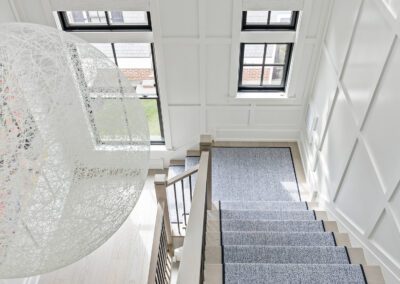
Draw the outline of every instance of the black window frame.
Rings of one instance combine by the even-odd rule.
[[[161,104],[159,94],[158,84],[158,80],[155,59],[154,47],[154,43],[149,43],[151,48],[152,61],[153,67],[154,77],[156,92],[156,96],[152,95],[148,96],[147,95],[143,95],[139,96],[140,101],[141,100],[156,100],[159,121],[160,131],[161,140],[152,140],[150,141],[151,145],[165,145],[165,140],[163,123],[161,109]],[[114,63],[118,66],[118,59],[117,54],[115,50],[115,44],[114,42],[110,42],[113,54]]]
[[[287,86],[287,80],[291,63],[291,59],[293,47],[293,43],[289,43],[285,42],[284,43],[276,42],[269,42],[267,43],[264,42],[260,43],[241,43],[240,48],[240,60],[239,69],[238,92],[274,92],[285,91]],[[265,64],[267,46],[273,44],[286,44],[287,46],[284,64]],[[266,66],[283,66],[283,72],[282,83],[280,86],[272,85],[263,85],[263,78],[264,70]],[[263,59],[261,64],[244,64],[244,50],[246,45],[264,45]],[[261,79],[260,80],[260,85],[247,85],[243,86],[242,83],[243,67],[250,66],[262,67]]]
[[[139,96],[139,100],[150,99],[156,100],[160,131],[161,140],[150,140],[150,145],[165,145],[165,138],[163,122],[160,97],[158,83],[158,76],[156,66],[156,58],[154,50],[154,43],[149,43],[151,48],[152,61],[153,65],[154,78],[156,91],[156,95],[148,95],[150,96],[143,95]],[[93,112],[88,105],[85,104],[85,107],[89,116],[90,123],[96,143],[99,145],[130,145],[130,142],[126,143],[120,143],[120,141],[104,141],[100,138],[94,119]],[[75,71],[77,78],[84,87],[83,95],[86,99],[90,98],[86,92],[89,89],[86,82],[84,74],[82,73],[83,68],[80,66],[75,66]],[[114,63],[118,66],[118,60],[116,54],[114,43],[108,42],[111,46],[113,54]],[[73,48],[73,54],[70,56],[78,56],[78,52],[76,48]],[[108,97],[102,99],[121,99],[118,97]],[[114,90],[110,90],[111,93]]]
[[[295,31],[297,27],[298,18],[299,14],[299,11],[291,11],[292,13],[292,20],[290,24],[270,24],[271,13],[271,10],[266,11],[264,12],[268,12],[267,24],[247,24],[247,11],[243,11],[242,16],[242,31]]]
[[[59,18],[63,30],[69,32],[88,32],[115,31],[152,31],[151,17],[149,11],[146,11],[147,19],[147,24],[143,25],[125,24],[126,25],[111,24],[109,12],[113,11],[100,11],[105,12],[106,18],[106,24],[98,24],[94,25],[88,24],[77,24],[71,25],[68,20],[66,12],[68,11],[57,11]]]

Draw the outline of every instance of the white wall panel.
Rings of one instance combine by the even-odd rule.
[[[206,73],[206,84],[207,102],[208,104],[227,103],[228,99],[229,88],[230,60],[230,55],[231,45],[219,45],[211,44],[207,45],[206,54],[207,54]]]
[[[170,0],[166,1],[159,1],[161,10],[161,17],[162,27],[157,27],[161,29],[164,37],[197,37],[199,33],[198,24],[198,0]]]
[[[400,36],[399,24],[400,20],[395,13],[388,12],[388,7],[396,11],[399,0],[356,0],[352,1],[334,0],[332,4],[330,22],[325,35],[324,49],[329,56],[330,62],[322,55],[314,91],[310,100],[310,106],[315,116],[323,115],[319,130],[326,129],[326,135],[315,159],[315,146],[307,141],[306,126],[304,122],[301,138],[307,165],[313,165],[314,160],[318,161],[316,171],[308,171],[308,179],[316,182],[313,186],[319,193],[320,201],[326,201],[326,207],[348,229],[358,242],[364,246],[368,264],[380,264],[387,284],[400,284],[399,238],[400,216],[400,121],[399,77],[400,69],[400,43],[393,44],[393,39]],[[337,87],[336,100],[332,93]],[[324,125],[327,116],[329,119],[325,129]],[[332,101],[336,104],[331,108]],[[384,210],[386,215],[380,215]]]
[[[307,37],[311,37],[312,38],[317,36],[320,31],[321,26],[320,25],[321,21],[321,17],[324,17],[323,13],[320,12],[323,8],[326,3],[323,2],[325,1],[315,1],[312,6],[312,12],[311,12],[314,16],[310,18],[309,27],[307,31]]]
[[[345,175],[344,179],[335,201],[337,207],[353,224],[361,232],[365,232],[369,230],[377,219],[378,218],[384,204],[385,199],[375,172],[367,152],[363,143],[359,142],[356,147],[354,154],[350,162],[348,170]]]
[[[395,262],[400,264],[400,251],[399,247],[400,241],[400,233],[393,218],[390,212],[385,210],[371,237],[372,242],[379,248],[388,256],[394,260]]]
[[[172,143],[176,149],[187,145],[191,146],[196,143],[198,138],[200,135],[200,112],[199,107],[189,106],[181,106],[177,107],[170,107],[169,110],[171,125],[171,131]]]
[[[333,0],[332,15],[329,24],[325,39],[325,42],[330,55],[337,71],[342,68],[350,41],[353,29],[358,13],[361,2],[361,0],[354,0],[350,1],[346,0]]]
[[[396,221],[397,226],[399,229],[400,231],[400,189],[399,191],[400,186],[399,184],[399,186],[396,191],[396,192],[391,201],[390,204],[393,214],[394,217]]]
[[[328,130],[322,146],[321,154],[321,158],[327,166],[327,170],[324,174],[329,185],[331,196],[334,196],[344,171],[357,138],[358,130],[355,123],[349,106],[343,93],[344,92],[339,92],[338,96],[336,99],[331,118],[328,126]]]
[[[298,107],[256,107],[254,110],[254,124],[262,126],[271,126],[282,129],[283,128],[299,128],[299,122],[302,116],[303,109]]]
[[[11,22],[16,21],[15,17],[11,8],[8,1],[1,1],[0,4],[0,23],[5,22]]]
[[[232,29],[232,0],[220,0],[216,1],[212,0],[199,0],[202,1],[206,1],[206,10],[207,12],[205,16],[206,24],[206,37],[230,37]],[[225,17],[221,17],[222,14]]]
[[[400,83],[399,77],[400,71],[400,46],[397,42],[389,61],[379,87],[373,104],[364,128],[364,135],[378,169],[378,170],[386,189],[391,193],[395,188],[400,178],[400,146],[400,95],[399,97]]]
[[[164,53],[165,57],[164,60],[165,64],[164,68],[166,77],[166,81],[168,96],[168,102],[171,104],[197,104],[200,102],[199,91],[199,53],[197,45],[172,43],[164,45]]]
[[[356,27],[355,33],[349,56],[343,76],[343,81],[354,109],[355,114],[358,122],[362,122],[380,75],[391,45],[393,36],[390,27],[382,16],[373,0],[365,0],[361,12],[358,24]]]
[[[319,118],[319,122],[317,128],[317,132],[320,139],[322,135],[323,127],[327,120],[328,113],[332,104],[336,92],[337,86],[337,75],[333,66],[326,53],[323,51],[319,67],[314,90],[311,101],[312,101],[312,109],[316,114]]]
[[[207,124],[208,130],[213,131],[219,127],[230,127],[247,126],[249,119],[249,110],[246,108],[239,108],[219,107],[214,108],[207,109]]]

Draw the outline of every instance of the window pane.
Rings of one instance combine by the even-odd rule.
[[[92,45],[98,49],[100,51],[108,58],[113,62],[116,63],[114,57],[111,44],[109,43],[92,43]]]
[[[246,24],[262,24],[266,25],[268,22],[268,11],[247,11]]]
[[[280,86],[282,85],[283,75],[283,67],[279,66],[265,66],[264,70],[263,79],[263,85],[266,86],[270,85],[271,86]]]
[[[106,16],[104,11],[66,11],[68,23],[71,25],[80,25],[84,24],[89,25],[106,25],[107,23]]]
[[[115,25],[148,25],[147,12],[143,11],[109,11],[110,19],[110,24]]]
[[[285,64],[286,53],[287,49],[287,44],[268,44],[266,53],[265,64]]]
[[[255,86],[253,85],[259,86],[261,83],[261,79],[262,67],[254,66],[243,66],[242,77],[242,85],[245,86]]]
[[[271,25],[278,24],[282,24],[287,25],[291,24],[292,18],[292,11],[271,11],[270,22]]]
[[[94,120],[95,124],[100,140],[104,142],[109,141],[129,141],[128,129],[126,123],[126,117],[124,113],[123,106],[120,99],[107,99],[95,98],[97,99],[92,99],[92,103],[97,105],[94,109]]]
[[[151,49],[151,45],[148,43],[116,43],[114,44],[118,65],[122,72],[132,83],[136,88],[136,93],[145,96],[156,96],[155,79],[153,67],[153,62]]]
[[[265,45],[263,44],[246,44],[244,48],[244,58],[243,63],[246,64],[262,64],[263,60],[264,50]]]
[[[162,141],[163,139],[161,136],[161,132],[160,127],[158,110],[157,101],[156,99],[141,99],[141,102],[145,110],[148,122],[151,141]]]

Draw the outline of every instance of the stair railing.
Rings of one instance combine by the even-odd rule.
[[[159,203],[163,202],[167,205],[164,208],[164,214],[169,216],[167,220],[170,224],[168,229],[171,236],[171,225],[176,225],[179,237],[183,235],[183,229],[185,229],[187,225],[190,208],[192,202],[193,194],[193,188],[192,184],[194,180],[193,175],[198,172],[199,166],[197,165],[179,174],[168,180],[165,174],[155,175],[155,185],[157,200]],[[169,208],[167,200],[167,190],[169,190],[172,189],[174,194],[174,208]],[[177,194],[180,186],[181,191],[183,212],[182,215],[182,219],[179,213],[178,197]],[[170,222],[169,215],[169,210],[175,210],[176,222]],[[188,189],[185,185],[185,178],[188,181],[189,187]]]
[[[172,263],[171,262],[171,248],[168,244],[167,234],[165,221],[163,217],[164,211],[164,205],[159,203],[157,207],[157,210],[155,226],[153,242],[152,253],[150,261],[150,265],[148,279],[147,283],[152,284],[166,284],[170,283]]]
[[[198,173],[194,193],[190,215],[190,219],[186,231],[186,235],[184,240],[182,256],[178,273],[177,283],[180,284],[203,283],[204,278],[203,274],[204,268],[205,237],[207,220],[207,209],[211,207],[211,181],[210,169],[211,163],[211,150],[210,152],[211,142],[207,151],[205,147],[199,148],[202,150],[200,158]]]

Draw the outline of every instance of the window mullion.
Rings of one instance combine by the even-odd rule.
[[[110,20],[109,16],[108,11],[105,11],[106,20],[107,26],[112,26],[110,24]]]
[[[264,72],[265,61],[266,55],[267,45],[265,42],[264,47],[263,59],[262,64],[263,64],[262,67],[261,77],[260,80],[261,78],[260,82],[260,86],[263,86]]]
[[[118,62],[116,53],[114,43],[111,43],[112,50],[114,59],[116,65],[118,66]]]

